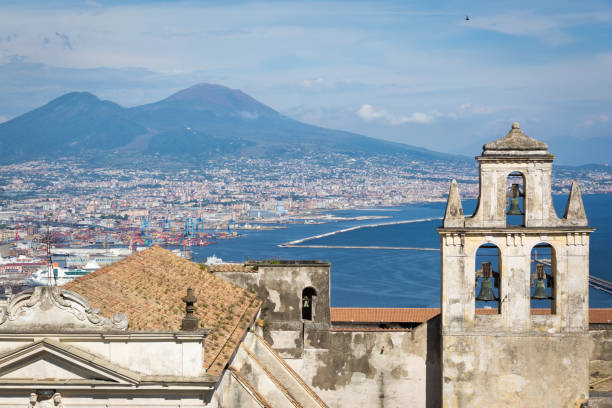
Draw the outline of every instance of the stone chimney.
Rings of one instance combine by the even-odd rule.
[[[188,287],[187,291],[187,295],[181,299],[186,305],[185,310],[186,312],[181,324],[181,331],[193,331],[198,330],[199,321],[195,314],[195,303],[197,302],[197,298],[193,294],[193,289]]]

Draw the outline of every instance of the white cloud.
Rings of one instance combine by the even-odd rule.
[[[501,110],[500,108],[496,108],[492,106],[484,105],[474,105],[470,103],[465,103],[460,105],[460,114],[466,114],[464,113],[475,114],[487,114],[495,112]]]
[[[600,113],[602,114],[595,115],[584,121],[582,124],[583,127],[587,127],[594,126],[595,124],[609,121],[610,117],[610,115],[605,113]]]
[[[533,37],[537,38],[543,42],[553,45],[562,45],[574,41],[574,37],[565,31],[575,26],[599,22],[608,22],[612,21],[612,13],[608,12],[603,12],[569,13],[553,15],[537,15],[527,11],[522,11],[490,16],[474,17],[464,26],[472,28],[484,29],[509,35],[518,36]]]
[[[394,115],[383,109],[378,109],[368,104],[363,104],[357,112],[358,116],[365,121],[380,121],[392,125],[399,125],[408,123],[425,124],[433,123],[437,117],[442,115],[438,112],[434,112],[430,114],[419,112],[414,112],[409,115]]]
[[[330,84],[322,78],[317,78],[315,79],[304,79],[302,82],[302,86],[309,88],[317,86],[330,86]]]

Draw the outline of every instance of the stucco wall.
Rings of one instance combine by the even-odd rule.
[[[598,381],[608,378],[612,375],[612,329],[595,329],[590,331],[591,346],[590,361],[590,383],[598,382],[591,388],[596,391],[612,392],[612,379],[602,382]],[[612,400],[609,405],[612,406]]]
[[[294,368],[314,389],[330,407],[360,406],[365,407],[440,407],[440,364],[439,319],[435,318],[411,331],[396,332],[314,331],[307,332],[303,359],[286,359]]]
[[[579,399],[585,397],[588,389],[588,372],[589,338],[585,335],[544,336],[540,337],[514,335],[480,335],[450,336],[443,336],[443,406],[450,408],[461,407],[482,408],[494,406],[503,407],[547,408],[570,407]]]
[[[254,291],[264,302],[261,313],[264,324],[262,335],[267,342],[284,358],[298,358],[302,356],[303,348],[303,331],[308,329],[325,330],[330,327],[330,312],[329,281],[330,265],[326,263],[318,264],[272,265],[260,265],[256,272],[215,272],[215,275],[232,282],[246,289]],[[301,302],[303,288],[311,287],[316,290],[317,295],[313,300],[313,317],[312,321],[303,322],[301,318]]]

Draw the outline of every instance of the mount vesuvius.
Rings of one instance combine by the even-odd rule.
[[[104,101],[89,92],[72,92],[55,99],[43,106],[6,122],[0,124],[0,163],[13,163],[39,159],[52,160],[63,157],[105,157],[109,155],[134,157],[150,155],[180,157],[184,160],[230,154],[238,156],[288,156],[295,157],[323,153],[338,153],[356,156],[368,156],[381,154],[404,156],[408,159],[425,160],[437,159],[455,161],[463,158],[404,144],[385,141],[348,132],[323,128],[299,122],[281,114],[239,90],[212,84],[198,84],[178,92],[158,102],[130,108],[125,108],[111,101]]]

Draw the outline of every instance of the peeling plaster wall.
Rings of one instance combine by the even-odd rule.
[[[413,332],[395,332],[315,331],[307,332],[304,358],[298,360],[286,359],[314,389],[330,407],[360,406],[365,407],[440,407],[440,364],[439,319],[435,318],[415,328]]]
[[[598,329],[590,330],[591,343],[590,364],[589,370],[590,372],[590,382],[592,382],[612,376],[612,329],[608,328],[606,329]],[[608,392],[612,391],[612,379],[598,384],[593,387],[594,390]],[[612,407],[612,401],[609,401],[611,404]]]
[[[314,264],[275,265],[260,265],[256,272],[215,272],[215,275],[256,293],[260,299],[264,300],[261,316],[264,322],[262,337],[284,358],[301,358],[303,350],[303,332],[310,330],[327,330],[330,326],[330,306],[329,285],[330,265],[326,263]],[[303,288],[311,287],[316,290],[317,296],[313,298],[313,320],[303,322],[301,318],[301,302]]]
[[[564,225],[564,220],[558,218],[553,206],[551,191],[552,169],[552,160],[539,162],[533,161],[527,162],[519,160],[515,161],[490,161],[480,157],[480,190],[478,206],[476,211],[472,217],[465,220],[465,227],[490,227],[502,228],[506,226],[506,216],[505,211],[508,203],[506,179],[511,172],[520,172],[524,178],[523,188],[525,192],[525,226],[531,227]]]
[[[444,407],[453,408],[458,407],[485,408],[494,406],[499,407],[551,408],[570,407],[579,399],[586,396],[588,388],[588,371],[589,339],[587,335],[557,336],[477,335],[448,335],[443,337],[443,389]]]
[[[211,408],[228,408],[232,407],[257,408],[261,408],[262,406],[256,399],[250,391],[235,378],[229,370],[224,370],[224,371],[220,380],[217,384],[214,394],[210,402],[206,407]]]
[[[306,285],[315,287],[319,295],[328,294],[329,267],[262,267],[255,273],[216,273],[224,278],[256,292],[265,302],[261,315],[264,325],[260,333],[313,388],[330,407],[362,406],[367,407],[395,407],[402,406],[430,408],[442,406],[442,379],[452,376],[457,379],[450,389],[445,381],[445,407],[489,407],[493,406],[556,407],[570,406],[588,389],[589,356],[591,376],[601,378],[612,374],[612,330],[592,331],[593,337],[588,335],[584,294],[587,283],[582,273],[588,266],[588,235],[554,234],[541,230],[528,235],[502,233],[476,237],[454,235],[441,237],[445,268],[453,273],[444,274],[442,286],[448,325],[455,330],[444,337],[445,360],[441,361],[442,340],[439,316],[409,332],[335,331],[329,326],[329,299],[318,299],[314,322],[302,323],[299,312],[301,291]],[[555,247],[559,271],[558,296],[563,302],[556,316],[531,316],[528,301],[511,297],[501,315],[474,316],[474,261],[465,257],[488,240],[497,244],[508,259],[503,265],[507,288],[528,297],[529,254],[536,243],[547,242]]]
[[[215,272],[216,275],[257,293],[265,301],[260,315],[264,323],[261,334],[264,338],[321,397],[331,407],[344,407],[356,405],[367,407],[440,407],[440,331],[439,318],[433,319],[410,332],[332,331],[330,324],[329,295],[329,264],[319,266],[303,265],[281,266],[273,265],[261,267],[254,273],[230,272]],[[301,320],[301,296],[303,288],[311,286],[317,290],[317,297],[314,301],[314,318],[312,322]]]
[[[474,231],[469,229],[450,232],[441,228],[442,269],[443,407],[486,407],[490,406],[511,407],[555,407],[570,406],[588,391],[590,341],[588,333],[588,266],[589,230],[561,231],[553,229],[534,229]],[[484,243],[494,244],[499,248],[501,259],[499,296],[501,300],[500,313],[496,315],[475,315],[475,252]],[[554,314],[532,316],[530,309],[530,255],[533,247],[540,242],[551,244],[556,261]]]
[[[588,328],[587,316],[588,302],[588,276],[589,230],[557,231],[543,228],[539,230],[504,230],[479,233],[468,230],[460,231],[456,230],[440,229],[442,265],[442,313],[444,330],[448,332],[478,331],[487,332],[493,329],[512,332],[586,332]],[[476,251],[482,244],[495,244],[501,252],[500,288],[501,308],[500,315],[475,316],[475,270],[481,266],[475,264]],[[553,248],[556,262],[554,307],[556,314],[549,316],[530,316],[530,258],[532,249],[539,243],[549,244]]]

